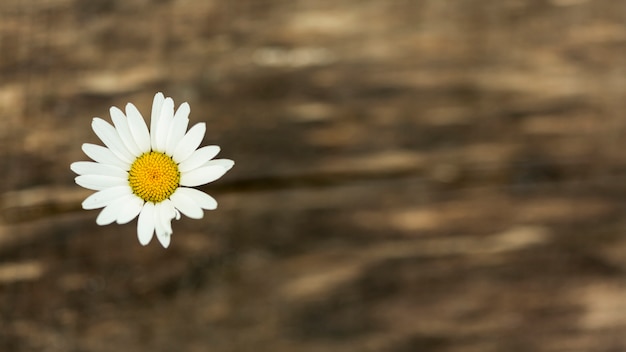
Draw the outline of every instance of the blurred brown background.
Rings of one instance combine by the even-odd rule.
[[[1,0],[0,11],[0,351],[393,351],[626,351],[626,117],[626,6],[615,0],[208,0]],[[79,147],[84,142],[100,143],[89,127],[93,115],[109,119],[108,108],[134,102],[147,118],[153,94],[158,91],[191,105],[191,122],[207,121],[205,143],[222,145],[221,156],[236,160],[236,167],[221,180],[202,188],[218,199],[220,207],[200,220],[175,221],[172,246],[164,251],[155,240],[147,247],[139,246],[135,225],[97,227],[95,211],[81,211],[80,203],[90,192],[74,185],[69,163],[86,159]]]

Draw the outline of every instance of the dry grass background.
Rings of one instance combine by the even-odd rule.
[[[617,0],[243,0],[229,1],[153,0],[2,0],[0,12],[0,351],[477,351],[626,351],[626,206],[625,107],[626,81],[626,8]],[[80,201],[89,193],[74,185],[69,163],[83,159],[80,143],[98,141],[89,127],[92,116],[108,117],[108,107],[132,101],[145,113],[156,90],[191,104],[193,122],[207,121],[208,130],[204,143],[222,145],[222,155],[238,163],[224,179],[202,188],[217,198],[221,206],[202,220],[175,222],[172,246],[164,251],[156,242],[144,248],[137,243],[134,225],[97,227],[96,212],[80,210]]]

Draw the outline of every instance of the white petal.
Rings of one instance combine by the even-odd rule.
[[[145,153],[151,150],[150,138],[150,134],[147,126],[143,117],[136,107],[131,103],[126,104],[126,115],[128,120],[128,124],[137,145],[141,152]]]
[[[160,212],[159,217],[163,228],[166,234],[171,235],[173,232],[171,224],[171,220],[176,216],[176,212],[173,203],[168,199],[167,199],[160,203],[159,202],[160,208]]]
[[[233,160],[227,159],[215,159],[209,161],[202,166],[220,166],[226,169],[226,171],[230,170],[234,165],[235,164]]]
[[[96,223],[101,226],[106,225],[113,223],[120,214],[122,210],[122,204],[126,201],[123,197],[112,202],[105,207],[100,213],[96,219]]]
[[[215,145],[211,145],[209,146],[205,146],[196,150],[192,153],[190,157],[183,161],[179,165],[179,172],[186,172],[202,166],[216,156],[220,152],[220,147]]]
[[[115,221],[119,224],[124,224],[129,222],[135,218],[139,214],[142,209],[145,202],[140,198],[133,194],[131,194],[125,198],[123,203],[120,206],[120,211]]]
[[[131,194],[125,197],[119,198],[112,202],[103,209],[102,210],[96,219],[96,224],[101,225],[106,225],[110,224],[116,220],[121,217],[123,218],[125,214],[122,214],[125,208],[124,205],[129,202],[130,197],[135,197],[135,195]]]
[[[198,123],[191,128],[185,135],[176,148],[172,157],[175,162],[179,163],[185,160],[190,157],[192,153],[196,150],[202,141],[204,137],[206,130],[206,123]]]
[[[164,248],[168,248],[170,244],[171,240],[171,234],[166,234],[168,235],[158,236],[156,237]]]
[[[116,200],[121,198],[125,196],[132,195],[132,192],[129,186],[117,186],[113,187],[107,188],[92,194],[83,201],[82,204],[83,209],[88,210],[101,208],[106,206]]]
[[[161,152],[165,152],[167,140],[171,123],[173,119],[174,111],[174,104],[172,99],[168,97],[165,99],[161,108],[161,113],[159,117],[156,133],[156,144],[157,148],[154,150]]]
[[[192,187],[202,185],[216,180],[226,173],[229,170],[219,165],[212,165],[210,166],[201,167],[196,169],[185,173],[181,173],[180,184],[184,186]]]
[[[158,122],[161,112],[161,108],[164,101],[164,95],[160,92],[155,95],[153,101],[151,115],[150,127],[151,147],[154,151],[156,148],[156,134]]]
[[[128,150],[120,138],[120,137],[115,128],[105,121],[99,118],[94,118],[92,122],[92,128],[96,134],[109,149],[118,157],[124,161],[128,163],[133,163],[134,157]]]
[[[177,110],[172,121],[167,139],[166,148],[166,154],[170,156],[172,155],[185,134],[189,121],[188,116],[190,112],[190,108],[188,103],[183,103]]]
[[[160,203],[155,203],[154,208],[153,216],[153,220],[156,236],[158,238],[163,236],[165,232],[165,230],[161,221],[160,220]]]
[[[201,219],[204,214],[202,209],[198,203],[191,197],[184,192],[186,191],[180,191],[187,188],[180,187],[169,197],[176,208],[185,215],[190,218],[197,219]]]
[[[136,157],[141,155],[142,153],[136,143],[132,134],[125,115],[119,108],[114,106],[110,108],[110,114],[115,127],[122,141],[130,153]]]
[[[143,207],[139,215],[137,229],[138,239],[141,245],[145,246],[151,241],[155,229],[154,212],[155,207],[154,203],[150,202],[146,202]]]
[[[157,237],[159,241],[164,248],[168,248],[170,244],[171,240],[171,235],[166,235],[164,236],[159,236]]]
[[[170,237],[172,233],[171,220],[174,216],[174,209],[170,201],[166,200],[162,202],[155,204],[154,218],[155,228],[157,238],[164,248],[168,247],[170,243]]]
[[[96,175],[109,176],[123,178],[128,178],[128,173],[118,167],[94,162],[82,161],[72,163],[70,167],[72,171],[80,175]]]
[[[106,176],[98,175],[80,175],[75,178],[75,182],[79,185],[85,188],[98,191],[111,187],[128,185],[128,180],[117,177]]]
[[[126,171],[130,169],[130,163],[123,161],[107,148],[93,144],[85,143],[82,145],[82,149],[86,155],[90,157],[93,160],[102,164],[106,164],[116,166]]]
[[[183,195],[191,199],[195,203],[202,208],[209,210],[213,210],[217,208],[217,201],[211,196],[201,191],[191,188],[181,187],[176,190],[175,194],[178,193]]]

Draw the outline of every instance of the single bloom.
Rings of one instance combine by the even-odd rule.
[[[154,234],[165,249],[169,246],[172,233],[171,220],[180,219],[181,213],[191,218],[200,219],[204,214],[203,209],[210,210],[216,209],[217,201],[209,195],[199,190],[192,188],[217,180],[235,165],[230,159],[213,159],[220,151],[219,146],[211,145],[198,148],[203,139],[206,129],[205,123],[198,123],[188,130],[190,106],[183,102],[175,112],[173,100],[159,92],[154,96],[149,131],[143,116],[131,102],[126,105],[125,113],[117,107],[109,108],[113,125],[98,117],[93,119],[91,127],[106,147],[88,143],[82,144],[82,150],[94,161],[79,161],[71,164],[71,170],[78,174],[75,180],[78,185],[96,191],[82,202],[83,209],[102,209],[96,220],[97,225],[107,225],[113,223],[126,224],[138,216],[137,229],[138,241],[145,246],[150,242]]]

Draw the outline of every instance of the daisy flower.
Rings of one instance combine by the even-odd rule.
[[[174,101],[170,98],[164,98],[163,93],[157,93],[153,101],[149,131],[142,115],[132,103],[127,103],[125,113],[116,107],[109,108],[113,125],[98,117],[93,119],[91,127],[106,147],[88,143],[82,144],[82,150],[94,161],[79,161],[71,164],[71,170],[78,174],[75,180],[78,185],[96,191],[82,202],[83,209],[102,209],[96,220],[97,225],[107,225],[113,223],[126,224],[138,216],[137,229],[138,241],[145,246],[150,242],[154,234],[165,249],[169,246],[172,233],[171,220],[180,219],[181,213],[191,218],[198,219],[203,217],[203,209],[210,210],[216,209],[217,201],[209,195],[191,187],[199,186],[216,180],[233,167],[234,161],[227,159],[213,159],[221,149],[214,145],[198,148],[203,139],[206,128],[205,123],[198,123],[188,130],[190,107],[184,102],[174,113]]]

